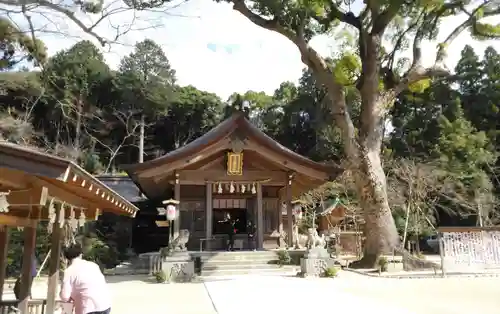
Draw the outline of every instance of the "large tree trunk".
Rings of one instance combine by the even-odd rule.
[[[388,253],[392,253],[391,249],[398,245],[399,239],[395,223],[388,202],[386,187],[386,178],[381,163],[379,150],[368,150],[361,148],[361,154],[359,158],[358,169],[353,169],[354,177],[361,206],[362,206],[365,223],[364,228],[365,243],[364,244],[364,254],[362,260],[352,266],[372,268],[375,267],[381,254]]]

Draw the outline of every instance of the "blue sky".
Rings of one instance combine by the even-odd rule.
[[[162,46],[173,67],[177,72],[178,82],[183,85],[191,84],[200,89],[216,93],[225,99],[233,92],[244,92],[248,90],[262,91],[271,93],[285,80],[297,81],[300,76],[303,65],[298,51],[295,46],[279,34],[264,30],[252,24],[226,4],[219,4],[209,0],[191,0],[165,13],[142,13],[134,17],[130,11],[114,15],[111,19],[97,28],[96,32],[107,38],[113,38],[116,31],[116,26],[123,27],[133,21],[136,29],[119,38],[117,43],[103,49],[106,60],[113,67],[117,66],[121,57],[131,52],[134,44],[146,38],[151,38]],[[53,31],[56,26],[61,34],[42,33],[41,37],[47,45],[50,54],[69,47],[80,39],[93,39],[85,34],[73,23],[51,13],[50,15],[36,16],[36,25],[44,25]],[[456,40],[449,48],[447,64],[452,68],[459,58],[461,49],[468,43],[473,45],[480,55],[486,46],[492,45],[500,51],[500,41],[492,42],[473,42],[468,35],[464,34]],[[312,44],[322,55],[327,56],[335,52],[337,44],[334,39],[323,36],[313,39]],[[443,39],[461,20],[457,18],[451,18],[442,24],[439,39]],[[424,56],[426,65],[434,61],[436,42],[424,43]],[[91,17],[77,13],[87,23],[98,17]]]

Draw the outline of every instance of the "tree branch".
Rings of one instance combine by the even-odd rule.
[[[443,6],[433,14],[434,25],[437,25],[438,20],[444,16],[450,10],[459,8],[468,15],[467,19],[453,30],[446,38],[443,42],[439,44],[434,65],[428,68],[424,68],[421,63],[421,42],[425,34],[424,32],[425,24],[431,22],[424,17],[422,24],[416,34],[413,45],[413,60],[412,65],[403,77],[399,84],[395,88],[396,95],[407,88],[411,84],[421,80],[436,77],[446,77],[450,75],[450,71],[445,67],[443,63],[446,56],[446,48],[464,31],[468,28],[476,26],[477,20],[476,15],[488,5],[491,1],[485,1],[484,3],[476,7],[472,12],[468,12],[463,6],[461,2],[448,4]],[[484,10],[482,17],[494,16],[500,13],[500,8],[493,10]]]
[[[371,29],[371,34],[376,35],[382,35],[385,31],[390,22],[393,20],[400,10],[405,1],[402,0],[393,0],[387,9],[378,16],[374,17],[372,31]]]

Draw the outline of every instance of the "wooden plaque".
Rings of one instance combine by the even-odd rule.
[[[169,225],[169,221],[155,221],[156,225],[159,227],[168,227]]]
[[[230,175],[242,175],[243,173],[243,153],[228,152],[227,157],[227,174]]]

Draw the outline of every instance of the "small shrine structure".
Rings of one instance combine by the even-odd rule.
[[[106,212],[134,217],[139,209],[72,161],[5,142],[0,142],[0,313],[7,313],[9,306],[17,307],[22,314],[35,313],[53,314],[56,309],[56,293],[59,282],[59,268],[64,224],[69,223],[74,230],[89,220],[96,220],[101,213]],[[30,300],[30,292],[32,281],[31,270],[35,248],[37,226],[45,220],[51,232],[51,243],[47,300]],[[12,227],[23,228],[24,238],[24,248],[22,262],[20,300],[6,301],[2,300],[6,271],[7,256],[9,243],[9,231]]]
[[[228,213],[236,220],[236,233],[235,246],[239,249],[248,248],[247,237],[249,225],[256,226],[256,249],[276,248],[283,230],[292,235],[293,221],[293,209],[292,200],[304,193],[334,179],[342,172],[338,165],[315,162],[284,147],[262,132],[249,121],[245,112],[236,110],[230,117],[201,137],[180,148],[154,160],[123,167],[145,196],[158,202],[171,198],[179,201],[179,215],[172,225],[173,238],[177,237],[180,229],[190,230],[189,248],[198,250],[201,241],[206,241],[207,248],[213,250],[224,249],[226,240],[225,231],[220,223]],[[286,222],[281,207],[284,202],[286,209]]]

